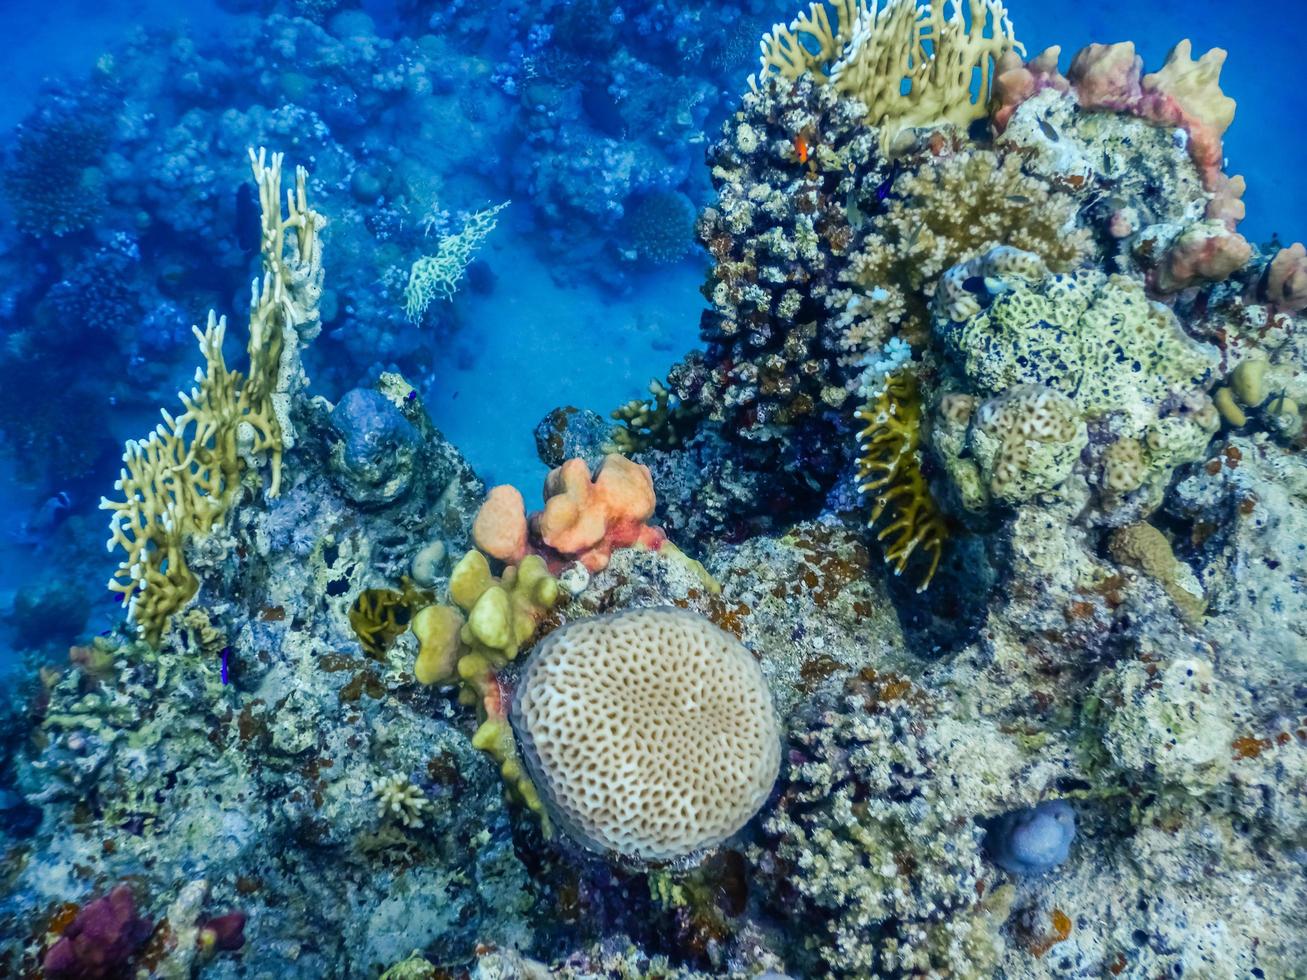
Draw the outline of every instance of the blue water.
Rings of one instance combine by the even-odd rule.
[[[423,391],[434,419],[486,479],[532,487],[545,473],[534,452],[533,427],[553,406],[571,404],[606,412],[642,389],[696,343],[705,261],[698,251],[655,269],[617,260],[607,240],[591,240],[592,254],[573,263],[549,261],[550,220],[533,220],[532,203],[518,196],[480,254],[496,283],[491,291],[464,291],[446,321],[425,332],[409,332],[393,351],[348,319],[312,356],[317,389],[335,398],[374,363],[402,369]],[[1248,176],[1246,236],[1259,241],[1278,234],[1288,242],[1307,234],[1307,185],[1301,168],[1307,156],[1307,101],[1301,81],[1300,51],[1307,42],[1307,5],[1284,3],[1247,14],[1217,2],[1011,2],[1018,36],[1033,53],[1054,42],[1063,46],[1063,64],[1085,42],[1134,39],[1149,68],[1158,66],[1175,39],[1191,37],[1198,52],[1219,44],[1230,52],[1221,84],[1240,106],[1227,140],[1228,171]],[[0,139],[13,151],[13,129],[37,106],[85,89],[103,56],[143,29],[173,32],[209,49],[256,15],[232,9],[257,4],[110,0],[0,3],[6,45],[5,86],[0,98]],[[78,428],[101,427],[105,448],[138,433],[194,368],[187,328],[213,305],[243,319],[239,287],[226,294],[178,289],[174,306],[164,313],[172,341],[138,345],[137,358],[152,361],[146,386],[158,399],[130,397],[139,380],[114,361],[119,354],[98,325],[65,321],[67,357],[86,357],[72,392],[62,380],[30,395],[29,409],[0,419],[11,450],[30,412],[58,414],[76,399]],[[9,533],[31,519],[52,493],[69,492],[73,516],[49,539],[19,545],[10,534],[0,538],[0,610],[31,577],[50,577],[52,560],[70,593],[94,595],[113,560],[87,543],[100,538],[96,500],[113,479],[114,458],[60,460],[58,447],[36,461],[3,454],[0,494]],[[468,210],[510,197],[504,174],[519,153],[495,136],[494,119],[484,129],[432,126],[426,159],[411,162],[439,175],[442,205]],[[709,36],[720,20],[761,25],[793,14],[789,2],[754,0],[715,11],[712,4],[624,5],[630,29],[622,36],[633,52],[667,63],[667,45],[676,35]],[[516,56],[502,46],[513,34],[509,5],[473,4],[488,28],[483,36],[452,48],[481,59],[482,75],[451,63],[448,78],[435,80],[438,99],[478,98],[495,66]],[[30,255],[11,229],[0,235],[0,281],[9,304],[51,272],[49,254]],[[685,135],[683,153],[668,172],[697,207],[708,199],[699,133]],[[752,63],[702,73],[719,97],[705,124],[710,138]],[[395,3],[371,0],[363,4],[382,36],[421,21]],[[367,137],[385,146],[388,128],[407,124],[392,114],[379,119]],[[699,23],[667,17],[667,8],[704,11]],[[329,277],[351,259],[327,246]],[[571,139],[568,128],[582,123],[566,119],[544,141]],[[570,145],[562,164],[587,152],[587,136]],[[634,27],[644,14],[657,28],[643,37]],[[82,248],[103,248],[103,236],[90,235]],[[337,209],[331,197],[316,203],[329,214]],[[108,615],[96,607],[87,629]],[[612,53],[594,50],[584,56],[601,61]],[[235,269],[226,271],[231,285],[242,281]],[[3,328],[10,334],[21,325],[8,318]],[[215,120],[222,106],[202,107]],[[535,38],[539,51],[557,42]],[[567,6],[541,0],[541,10]],[[168,71],[161,51],[158,72]]]

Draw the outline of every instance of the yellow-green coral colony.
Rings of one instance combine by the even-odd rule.
[[[450,605],[430,605],[417,611],[411,626],[420,646],[413,673],[421,684],[457,683],[461,702],[478,707],[479,724],[472,743],[496,760],[507,786],[547,823],[538,795],[524,769],[513,738],[496,672],[514,659],[537,630],[544,616],[560,598],[559,585],[539,556],[527,555],[520,564],[507,566],[501,576],[495,577],[484,554],[470,549],[452,569],[449,585]]]

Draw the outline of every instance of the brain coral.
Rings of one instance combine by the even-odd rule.
[[[525,666],[512,709],[512,719],[536,786],[558,825],[590,849],[635,859],[662,860],[680,858],[719,843],[741,828],[764,802],[779,772],[780,741],[778,721],[765,680],[752,655],[742,644],[707,620],[674,608],[635,609],[575,622],[551,634],[535,650]]]

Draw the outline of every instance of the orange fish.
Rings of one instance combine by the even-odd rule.
[[[809,148],[807,139],[801,134],[794,139],[794,148],[797,156],[800,163],[807,163],[809,155]]]

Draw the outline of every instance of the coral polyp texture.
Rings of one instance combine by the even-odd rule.
[[[112,511],[108,549],[120,548],[128,554],[109,583],[109,590],[122,596],[130,617],[150,643],[157,643],[171,616],[192,598],[199,583],[186,565],[184,550],[191,538],[208,533],[221,522],[237,498],[247,469],[267,465],[269,497],[280,492],[282,452],[294,444],[295,434],[289,413],[290,398],[304,384],[298,349],[317,333],[322,271],[318,232],[323,219],[307,205],[305,169],[299,168],[283,215],[281,189],[282,154],[250,153],[250,160],[262,210],[260,241],[264,273],[251,287],[247,374],[228,369],[222,352],[227,320],[211,313],[205,331],[193,328],[206,363],[189,395],[178,392],[184,411],[175,416],[162,409],[163,421],[146,439],[128,441],[116,489],[126,499],[101,501],[101,508]]]
[[[659,608],[627,611],[573,622],[549,635],[527,661],[512,707],[512,718],[531,771],[555,821],[583,845],[598,851],[641,860],[673,860],[715,845],[737,832],[762,804],[776,779],[780,761],[780,732],[766,681],[752,655],[737,639],[705,619],[677,609]]]

